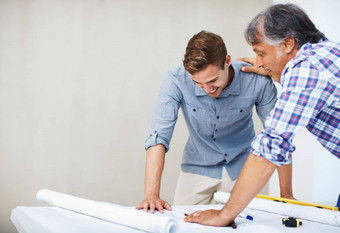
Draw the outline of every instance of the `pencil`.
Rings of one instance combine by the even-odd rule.
[[[235,229],[237,228],[237,226],[234,220],[229,226],[231,225],[232,228]]]

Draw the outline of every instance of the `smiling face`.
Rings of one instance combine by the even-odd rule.
[[[261,67],[268,71],[268,75],[272,77],[274,81],[280,83],[280,78],[283,70],[287,63],[294,57],[298,50],[295,47],[295,40],[292,38],[287,38],[278,45],[273,45],[266,42],[263,39],[258,43],[251,46],[256,54],[256,66]]]
[[[204,69],[193,74],[192,73],[192,78],[195,83],[197,87],[204,89],[205,92],[210,96],[214,98],[218,97],[221,93],[225,87],[226,87],[231,83],[232,79],[229,70],[231,59],[229,55],[227,55],[227,57],[224,69],[222,69],[218,66],[210,64]]]
[[[264,42],[261,42],[261,43],[253,45],[253,49],[256,54],[256,65],[259,67],[263,67],[267,72],[268,70],[268,75],[272,77],[276,82],[280,82],[280,80],[281,74],[286,64],[285,60],[283,57],[283,53],[281,49],[281,46],[275,46],[268,44]]]

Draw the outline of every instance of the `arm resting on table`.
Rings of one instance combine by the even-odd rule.
[[[288,164],[278,167],[277,168],[279,178],[280,186],[280,195],[282,198],[295,199],[293,195],[292,182],[292,162],[289,164]]]
[[[150,207],[150,213],[154,213],[157,208],[162,214],[164,212],[164,208],[168,210],[171,210],[169,203],[159,198],[160,192],[161,178],[164,166],[165,158],[165,147],[161,144],[157,144],[159,145],[149,147],[147,150],[146,160],[145,177],[145,189],[144,200],[135,209],[142,209],[147,212]]]
[[[244,166],[228,201],[221,211],[211,210],[194,212],[185,218],[185,221],[190,222],[196,222],[204,225],[221,226],[226,226],[230,224],[238,215],[243,210],[262,188],[266,184],[276,168],[276,166],[267,160],[263,158],[250,154]]]

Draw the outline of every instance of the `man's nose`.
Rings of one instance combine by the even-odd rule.
[[[205,84],[204,83],[203,88],[207,94],[208,93],[211,91],[212,87],[210,84]]]
[[[260,56],[256,56],[256,65],[255,63],[256,67],[263,67],[263,61],[261,57]]]

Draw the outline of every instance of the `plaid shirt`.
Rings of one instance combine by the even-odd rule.
[[[289,155],[295,150],[292,140],[296,133],[305,127],[311,132],[326,149],[339,158],[340,158],[340,128],[339,124],[340,120],[340,44],[325,39],[316,44],[308,43],[302,46],[294,58],[286,64],[281,77],[282,91],[274,108],[266,120],[265,127],[255,138],[252,143],[251,153],[265,158],[276,165],[288,164],[291,160]]]

